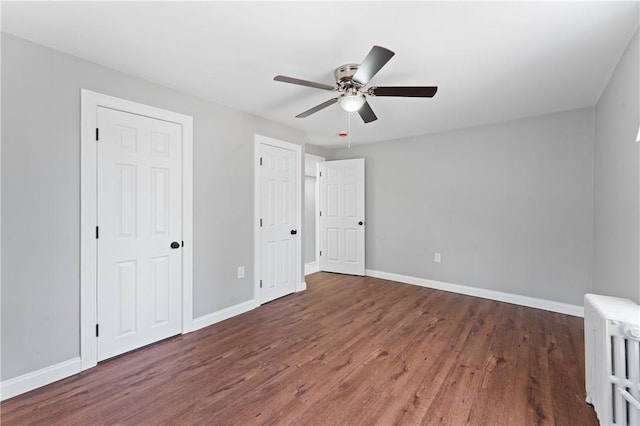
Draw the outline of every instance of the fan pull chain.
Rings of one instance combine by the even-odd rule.
[[[353,113],[351,112],[349,113],[348,114],[348,147],[350,150],[351,146],[351,117]]]

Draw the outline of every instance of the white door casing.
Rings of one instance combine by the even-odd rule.
[[[364,159],[353,159],[323,162],[319,163],[319,201],[320,215],[318,219],[320,226],[320,270],[324,271],[356,275],[365,275],[365,206],[364,202],[365,180]]]
[[[301,231],[301,146],[261,136],[256,134],[256,186],[255,190],[256,220],[256,235],[255,266],[256,276],[255,297],[261,304],[294,292],[304,290],[307,286],[302,282]]]
[[[181,184],[181,127],[177,124],[98,106],[98,128],[100,132],[97,148],[98,188],[97,222],[99,227],[97,282],[97,308],[99,329],[98,346],[98,361],[106,359],[169,337],[181,332],[182,257],[181,252],[182,231]]]
[[[96,237],[98,194],[97,187],[97,146],[98,108],[106,108],[126,112],[169,122],[179,125],[181,136],[181,178],[182,184],[180,205],[182,221],[181,226],[181,233],[184,246],[180,248],[182,268],[181,307],[181,329],[183,333],[195,330],[197,326],[193,322],[193,180],[193,117],[83,89],[81,93],[81,167],[80,254],[81,258],[80,279],[80,347],[81,369],[85,370],[96,365],[98,360],[98,352],[96,332],[97,314],[98,239]]]

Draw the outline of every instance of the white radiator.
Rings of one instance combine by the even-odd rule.
[[[584,320],[585,330],[585,369],[586,401],[594,407],[601,425],[640,425],[640,306],[630,300],[591,294],[587,294],[584,299],[585,303]]]

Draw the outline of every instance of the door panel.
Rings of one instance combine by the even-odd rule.
[[[324,256],[326,251],[326,256],[327,260],[335,262],[339,261],[339,228],[329,228],[327,227],[325,232],[326,236],[326,250],[321,250]]]
[[[260,169],[260,177],[261,193],[260,197],[262,225],[260,229],[261,237],[261,268],[260,275],[262,282],[262,287],[260,291],[260,302],[264,303],[295,291],[296,260],[296,239],[298,234],[292,235],[290,231],[297,230],[296,203],[297,174],[296,155],[294,151],[265,144],[260,144],[260,155],[262,159],[262,165]]]
[[[345,262],[352,263],[357,263],[359,259],[358,252],[359,245],[358,244],[358,234],[359,234],[357,229],[345,229]]]
[[[152,285],[155,295],[155,303],[154,318],[152,326],[156,327],[167,323],[169,319],[170,304],[169,303],[170,285],[169,272],[170,261],[168,256],[152,258]]]
[[[151,168],[151,205],[152,233],[156,235],[167,235],[168,230],[169,208],[169,187],[168,183],[169,177],[169,170],[165,168]]]
[[[129,165],[116,165],[119,181],[119,196],[118,198],[119,204],[116,208],[120,213],[118,216],[118,228],[120,237],[130,237],[135,235],[136,216],[137,208],[136,187],[137,180],[136,175],[136,167]]]
[[[327,184],[326,209],[326,217],[333,218],[338,218],[339,212],[339,189],[338,185]]]
[[[116,263],[117,273],[117,302],[116,307],[118,314],[118,325],[116,337],[119,337],[134,333],[136,330],[137,306],[136,300],[137,292],[137,265],[135,261],[125,261]]]
[[[344,186],[345,192],[345,210],[344,214],[345,218],[358,218],[359,214],[358,209],[360,202],[358,199],[358,186],[354,184],[347,184]]]
[[[320,214],[319,218],[320,238],[320,269],[325,271],[359,275],[365,275],[365,236],[364,225],[365,217],[364,194],[364,159],[319,162],[319,182]]]
[[[181,250],[170,249],[170,242],[182,240],[181,179],[181,125],[100,107],[98,111],[98,123],[100,138],[97,143],[98,165],[98,189],[97,222],[99,226],[98,250],[97,301],[99,331],[98,344],[98,360],[103,360],[179,333],[181,329],[182,262]]]

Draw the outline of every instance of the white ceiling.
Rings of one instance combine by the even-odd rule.
[[[340,143],[337,133],[348,129],[348,115],[337,104],[304,119],[293,116],[333,97],[335,93],[272,81],[277,74],[333,84],[333,69],[345,63],[360,63],[374,43],[393,50],[397,55],[371,80],[370,85],[436,85],[440,88],[434,99],[374,98],[368,99],[379,120],[365,125],[356,113],[350,122],[353,143],[371,142],[504,121],[558,111],[594,105],[639,22],[638,1],[502,2],[361,2],[2,2],[2,30],[123,72],[304,131],[308,142],[329,147]]]

